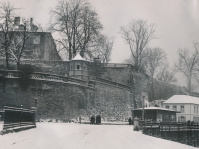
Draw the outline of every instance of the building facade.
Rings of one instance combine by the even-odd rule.
[[[199,121],[199,98],[185,95],[174,95],[163,103],[163,107],[167,109],[174,110],[179,112],[181,113],[177,113],[177,122],[180,122],[193,121],[198,123]]]
[[[153,122],[175,122],[176,120],[176,115],[177,111],[172,110],[158,107],[148,107],[146,108],[142,108],[134,109],[133,112],[133,116],[138,118],[141,119],[142,119],[143,115],[143,111],[144,113],[144,118],[145,120],[149,120]]]

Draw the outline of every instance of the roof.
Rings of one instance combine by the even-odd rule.
[[[86,61],[88,61],[84,59],[84,57],[83,59],[79,53],[72,59],[72,61],[75,60]]]
[[[168,111],[177,112],[177,111],[169,109],[158,107],[145,107],[144,110],[157,110]],[[133,109],[136,110],[143,110],[143,108],[139,108],[137,109]]]
[[[175,95],[173,96],[164,102],[165,103],[177,103],[190,104],[190,103],[193,104],[199,104],[199,98],[197,97],[190,96],[186,95]]]

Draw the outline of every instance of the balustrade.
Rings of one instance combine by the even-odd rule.
[[[83,80],[76,79],[65,76],[55,75],[51,74],[43,73],[34,72],[34,73],[29,74],[30,79],[36,79],[49,80],[56,81],[69,82],[69,81],[77,83],[83,85],[88,85],[87,81],[83,81]],[[13,70],[12,71],[10,70],[0,70],[0,76],[11,78],[14,78],[22,76],[22,72]]]

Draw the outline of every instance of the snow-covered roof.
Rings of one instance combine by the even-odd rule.
[[[83,59],[79,53],[72,59],[72,61],[75,60],[86,61],[88,61],[84,59],[84,57]]]
[[[144,110],[158,110],[171,111],[175,111],[175,112],[177,111],[169,109],[158,107],[145,107]],[[143,110],[143,108],[136,108],[138,109],[133,109],[136,110]]]
[[[193,103],[191,104],[199,104],[199,98],[197,97],[190,96],[186,95],[175,95],[173,96],[164,102],[165,103],[186,103],[184,104],[188,103],[187,104]]]

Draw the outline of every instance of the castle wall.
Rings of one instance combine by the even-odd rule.
[[[83,86],[77,83],[68,82],[64,82],[44,80],[38,80],[30,79],[28,85],[25,89],[21,87],[19,81],[22,81],[18,78],[6,78],[1,77],[0,84],[0,109],[2,109],[4,105],[10,106],[14,106],[21,107],[22,104],[24,108],[28,108],[35,107],[35,103],[37,106],[37,119],[59,119],[67,121],[75,118],[79,116],[86,117],[88,118],[92,115],[100,114],[103,120],[109,120],[113,119],[118,120],[122,120],[127,119],[130,113],[128,107],[130,107],[130,101],[131,97],[130,90],[123,88],[119,86],[112,85],[108,83],[97,81],[95,83],[95,87]]]
[[[148,96],[149,86],[149,77],[143,73],[141,72],[139,72],[131,67],[130,65],[126,64],[108,64],[108,65],[102,76],[102,78],[104,78],[112,81],[130,86],[132,86],[133,97],[136,101],[136,106],[137,108],[142,107],[142,106],[143,96],[142,98],[143,93],[147,96]]]
[[[96,111],[102,115],[102,117],[108,118],[107,119],[108,121],[112,119],[112,120],[116,120],[121,121],[129,118],[130,114],[130,109],[132,97],[131,92],[129,89],[118,86],[112,85],[104,82],[96,81],[95,103],[95,107],[93,107],[93,111]]]

